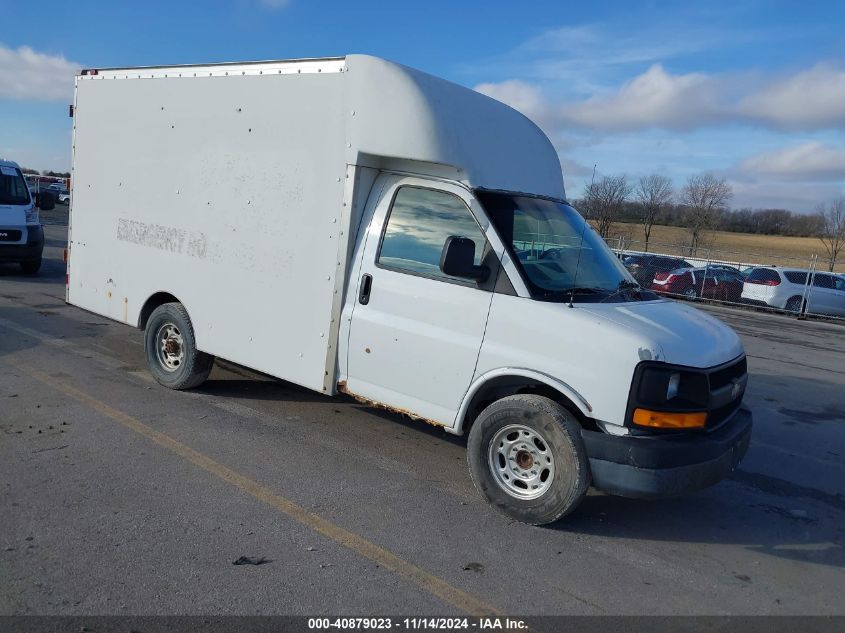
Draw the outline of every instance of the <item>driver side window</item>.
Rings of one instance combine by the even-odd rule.
[[[439,264],[443,248],[448,237],[453,236],[465,237],[473,240],[475,247],[474,263],[479,266],[486,246],[486,238],[463,200],[453,194],[419,187],[403,186],[396,193],[386,224],[377,259],[377,265],[398,271],[430,277],[458,281],[466,285],[466,280],[445,275],[440,269]]]

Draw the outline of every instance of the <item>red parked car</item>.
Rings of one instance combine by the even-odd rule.
[[[655,277],[650,289],[656,292],[683,296],[690,299],[703,298],[724,301],[739,302],[743,288],[743,279],[738,273],[719,268],[688,268],[656,273]]]

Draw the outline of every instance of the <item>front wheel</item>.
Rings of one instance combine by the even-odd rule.
[[[180,303],[167,303],[160,306],[153,311],[145,327],[145,355],[148,367],[155,380],[166,387],[177,390],[191,389],[200,385],[206,380],[213,366],[214,357],[197,349],[193,328],[186,310]]]
[[[501,399],[488,406],[479,416],[470,431],[468,441],[468,462],[474,485],[492,506],[506,515],[525,523],[536,525],[552,523],[574,510],[585,495],[590,481],[589,463],[581,436],[580,426],[572,414],[555,402],[541,396],[520,394]]]

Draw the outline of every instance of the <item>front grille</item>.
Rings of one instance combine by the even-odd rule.
[[[708,377],[710,392],[710,399],[709,412],[706,426],[708,430],[717,428],[732,416],[740,407],[747,381],[747,361],[745,355],[738,360],[726,366],[720,367],[708,372]]]
[[[20,241],[22,233],[20,230],[4,229],[0,228],[0,241],[11,241],[15,242]]]
[[[740,360],[731,365],[716,370],[709,374],[709,379],[711,392],[725,386],[730,383],[735,379],[740,378],[747,373],[747,361],[744,355]]]

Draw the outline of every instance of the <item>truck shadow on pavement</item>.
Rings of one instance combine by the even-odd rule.
[[[740,546],[748,551],[798,562],[811,563],[840,568],[845,567],[845,532],[842,527],[845,514],[841,509],[808,503],[792,494],[776,494],[755,484],[755,475],[738,470],[729,479],[712,488],[687,497],[662,500],[640,500],[609,496],[593,489],[573,514],[551,528],[558,531],[629,540]]]
[[[219,398],[239,399],[271,402],[310,403],[319,402],[326,403],[332,400],[312,391],[283,381],[257,379],[253,377],[218,379],[211,378],[199,387],[190,391],[194,393],[202,394]]]
[[[593,488],[574,513],[555,524],[539,529],[551,534],[558,532],[593,535],[621,543],[628,540],[650,542],[711,544],[715,546],[734,545],[751,552],[797,562],[812,563],[839,568],[845,567],[845,497],[770,476],[738,469],[725,481],[711,488],[686,497],[658,500],[641,500],[610,496]],[[466,450],[466,437],[448,434],[442,429],[391,411],[380,410],[359,403],[349,396],[340,395],[329,398],[281,380],[256,378],[255,372],[243,369],[244,378],[210,380],[196,391],[215,397],[273,402],[286,402],[292,405],[313,403],[322,404],[338,413],[353,410],[376,425],[372,428],[362,419],[355,424],[366,424],[368,432],[383,432],[379,428],[381,420],[415,437],[425,437]],[[748,576],[738,572],[737,578],[745,582]],[[227,371],[233,370],[229,363],[222,363]],[[344,427],[336,432],[346,434],[350,430]],[[472,487],[466,472],[467,488]],[[416,453],[424,459],[426,453]]]

